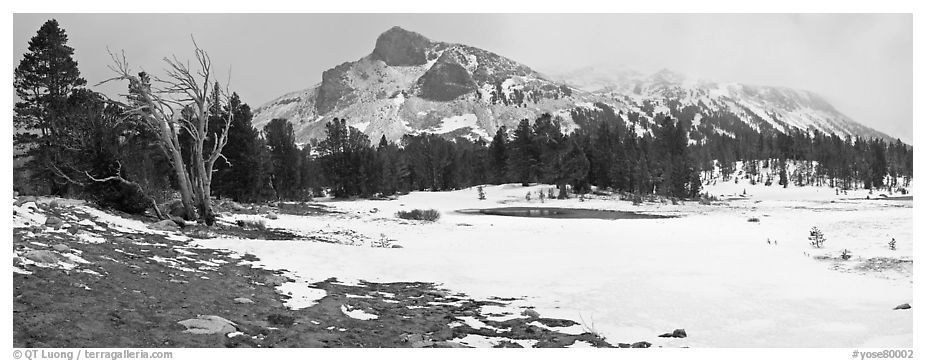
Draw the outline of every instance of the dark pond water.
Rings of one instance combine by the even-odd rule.
[[[651,219],[672,218],[672,216],[647,214],[634,212],[601,210],[573,208],[535,207],[500,207],[502,208],[474,209],[459,210],[460,213],[502,216],[525,217],[553,218],[570,219],[604,219],[608,220],[619,219]]]

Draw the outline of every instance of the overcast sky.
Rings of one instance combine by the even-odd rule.
[[[372,52],[377,35],[395,25],[418,32],[433,40],[467,44],[498,53],[542,72],[567,71],[589,65],[613,64],[646,71],[664,68],[708,79],[762,85],[785,86],[813,91],[827,98],[835,107],[855,120],[912,143],[912,14],[849,14],[827,15],[760,14],[750,15],[726,14],[607,14],[219,14],[180,15],[174,14],[15,14],[14,19],[14,65],[19,63],[30,39],[45,20],[55,17],[67,32],[82,74],[92,85],[110,76],[108,48],[124,52],[132,65],[153,72],[163,69],[160,59],[173,53],[185,59],[192,55],[191,33],[210,54],[223,81],[231,68],[231,88],[254,108],[284,93],[306,88],[320,81],[322,71],[346,61],[353,61]],[[97,89],[111,95],[120,89],[107,87]]]

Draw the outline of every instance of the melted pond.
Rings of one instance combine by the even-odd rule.
[[[604,219],[608,220],[621,219],[653,219],[672,218],[675,216],[649,214],[637,212],[602,210],[575,208],[539,207],[502,207],[498,208],[478,209],[467,209],[457,211],[460,213],[502,216],[525,217],[551,218],[572,219]]]

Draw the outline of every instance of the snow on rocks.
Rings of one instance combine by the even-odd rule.
[[[30,250],[25,252],[23,256],[27,259],[40,264],[55,264],[59,262],[58,254],[54,252],[47,250]]]
[[[341,312],[349,317],[360,320],[370,320],[379,318],[378,315],[368,313],[360,309],[353,309],[347,305],[340,305]]]
[[[90,262],[75,254],[66,252],[61,253],[51,250],[22,249],[18,252],[14,251],[14,272],[22,274],[31,274],[31,272],[21,266],[33,266],[43,268],[50,268],[68,270],[74,269],[80,264],[90,264]]]
[[[52,249],[59,252],[68,252],[70,251],[70,247],[66,246],[68,245],[61,244],[57,244],[53,246],[52,245]]]
[[[179,321],[178,323],[186,328],[185,333],[198,334],[228,334],[237,331],[237,325],[233,322],[221,317],[213,315],[200,315],[195,318]]]
[[[569,326],[560,327],[554,326],[549,326],[539,321],[533,321],[527,324],[529,325],[546,329],[556,332],[571,335],[580,335],[589,332],[580,324],[576,324]]]
[[[466,336],[449,340],[449,342],[458,343],[466,346],[478,348],[492,348],[507,343],[512,343],[524,348],[531,348],[537,344],[538,340],[511,339],[503,337],[486,336],[474,334],[467,334]]]

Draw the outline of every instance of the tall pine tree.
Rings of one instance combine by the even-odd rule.
[[[68,105],[68,97],[72,91],[86,84],[85,80],[81,78],[77,63],[73,58],[74,49],[67,45],[68,37],[54,18],[45,22],[29,42],[28,50],[14,72],[14,89],[18,100],[15,106],[14,127],[16,131],[14,143],[20,155],[27,157],[25,164],[26,170],[31,173],[31,182],[43,182],[50,194],[66,194],[68,183],[54,172],[54,156],[67,119]]]

